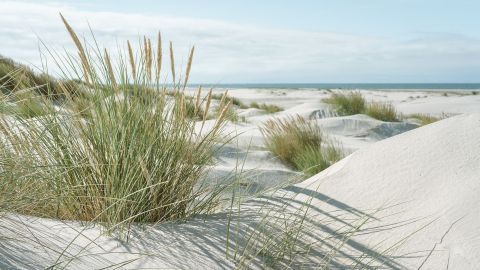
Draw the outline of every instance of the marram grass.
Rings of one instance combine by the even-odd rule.
[[[317,124],[307,121],[299,116],[282,119],[272,119],[266,122],[261,128],[262,133],[264,137],[266,147],[277,156],[280,160],[294,168],[303,172],[308,176],[316,174],[342,158],[343,152],[340,146],[323,134]]]
[[[210,164],[222,131],[230,104],[225,98],[220,104],[213,126],[203,130],[212,97],[211,91],[204,99],[199,93],[195,99],[187,99],[182,90],[187,83],[193,57],[192,49],[184,80],[175,84],[173,90],[159,83],[162,58],[161,45],[157,44],[158,51],[154,54],[150,39],[145,39],[137,52],[131,42],[127,42],[127,53],[119,52],[115,59],[105,50],[82,43],[66,20],[61,17],[78,50],[76,56],[67,56],[66,60],[57,59],[61,70],[68,76],[64,79],[81,81],[87,91],[75,96],[66,91],[62,93],[64,97],[58,106],[69,114],[51,110],[46,114],[30,119],[23,117],[1,119],[2,147],[0,154],[2,170],[2,198],[8,197],[13,193],[25,194],[16,196],[27,200],[35,199],[35,203],[20,204],[14,210],[24,214],[63,219],[101,222],[108,228],[123,228],[133,222],[158,222],[183,219],[197,213],[208,212],[216,206],[216,199],[220,188],[204,187],[199,181],[205,173],[206,165]],[[173,62],[173,48],[171,46],[171,71],[176,71]],[[31,109],[40,103],[22,105]]]
[[[368,103],[365,109],[365,114],[373,118],[383,121],[390,122],[394,122],[399,121],[398,116],[398,114],[395,108],[391,103],[375,102],[372,102]]]
[[[333,93],[331,97],[323,100],[325,102],[332,105],[337,113],[341,115],[346,115],[363,114],[367,115],[371,117],[382,121],[393,122],[399,121],[399,117],[397,112],[395,108],[391,103],[383,102],[374,102],[376,101],[367,102],[360,92],[356,91],[355,92],[339,93]]]

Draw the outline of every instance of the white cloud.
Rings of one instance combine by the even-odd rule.
[[[48,44],[73,50],[73,46],[59,18],[59,11],[65,16],[78,33],[82,33],[89,37],[89,22],[100,44],[107,47],[115,47],[117,42],[122,42],[127,39],[134,40],[144,34],[154,37],[157,31],[161,30],[164,40],[172,40],[175,45],[179,63],[186,58],[188,48],[195,43],[196,49],[192,79],[196,81],[211,82],[314,82],[409,81],[458,81],[467,80],[476,81],[471,76],[473,70],[480,73],[480,41],[461,36],[455,36],[440,34],[423,34],[403,39],[395,39],[383,37],[359,36],[266,28],[247,24],[234,24],[222,21],[112,12],[100,12],[88,11],[57,3],[43,4],[28,2],[7,1],[0,3],[0,54],[25,62],[39,64],[37,35]]]

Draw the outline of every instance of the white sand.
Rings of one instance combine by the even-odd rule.
[[[299,241],[313,244],[310,255],[302,259],[304,268],[318,267],[329,245],[337,246],[339,250],[329,263],[331,267],[342,268],[356,264],[402,269],[475,269],[480,263],[480,117],[480,96],[450,94],[446,97],[438,93],[365,91],[366,99],[389,100],[403,113],[459,114],[468,113],[409,131],[417,125],[406,123],[387,123],[362,115],[336,117],[321,100],[329,95],[327,91],[230,90],[230,94],[248,102],[253,101],[280,105],[287,110],[273,115],[279,117],[296,114],[316,122],[330,135],[342,142],[347,150],[354,153],[316,176],[266,197],[269,203],[278,202],[288,203],[283,214],[294,214],[304,202],[312,201],[305,224],[308,234]],[[133,229],[129,243],[102,236],[99,226],[86,228],[75,222],[66,223],[58,221],[12,215],[0,220],[0,268],[40,268],[56,263],[66,264],[73,257],[67,268],[99,268],[116,263],[129,263],[118,267],[127,269],[148,268],[215,269],[234,268],[234,263],[226,257],[227,213],[220,213],[183,224],[167,224]],[[263,140],[257,126],[272,117],[252,108],[243,112],[249,122],[228,125],[226,132],[239,135],[217,155],[218,164],[212,171],[210,177],[220,176],[241,166],[252,174],[244,180],[261,190],[288,180],[298,174],[282,164],[263,148]],[[260,207],[266,204],[254,200],[242,203],[240,220],[232,219],[237,229],[255,228],[261,220]],[[345,242],[344,234],[352,230],[352,237]],[[360,229],[354,229],[365,220]],[[248,235],[243,231],[238,235]]]

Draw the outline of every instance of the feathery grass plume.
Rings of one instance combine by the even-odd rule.
[[[152,61],[152,57],[151,44],[150,39],[148,39],[144,36],[144,46],[145,68],[146,76],[148,80],[149,81],[150,81],[152,77],[151,76]]]
[[[351,115],[363,113],[365,109],[366,102],[361,93],[357,91],[353,92],[349,92],[345,94],[341,93],[333,93],[331,97],[323,100],[328,103],[334,106],[337,112],[342,115]]]
[[[77,35],[73,29],[69,24],[62,14],[60,13],[61,20],[62,20],[68,32],[74,43],[77,48],[80,59],[82,64],[85,80],[89,85],[93,79],[90,65],[88,61],[87,55],[82,44],[79,39]]]
[[[170,54],[170,58],[171,70],[173,83],[174,89],[175,87],[176,82],[175,69],[174,56],[173,49],[173,45],[171,41],[170,41],[169,46]]]
[[[156,72],[155,77],[156,75],[156,82],[158,86],[159,84],[161,71],[162,61],[162,43],[161,36],[160,32],[158,32],[157,49],[156,68]]]
[[[274,153],[279,159],[288,165],[303,172],[307,175],[312,175],[324,169],[340,159],[343,155],[340,145],[332,144],[332,140],[322,133],[319,127],[314,122],[310,122],[299,116],[282,119],[272,119],[267,121],[260,129],[264,137],[267,149]]]
[[[183,88],[184,90],[186,86],[189,78],[190,73],[193,60],[194,50],[195,50],[195,46],[193,46],[190,51],[189,57],[186,69],[184,84]]]
[[[112,66],[111,61],[106,48],[104,48],[104,57],[105,65],[107,69],[109,80],[110,84],[111,83],[114,90],[117,90],[117,85]]]
[[[382,121],[395,122],[399,121],[398,118],[397,112],[395,108],[391,103],[375,102],[369,102],[366,106],[365,110],[365,114],[374,118]]]
[[[110,61],[110,56],[96,53],[102,49],[92,48],[95,52],[85,51],[94,67],[90,70],[96,81],[89,86],[89,91],[77,98],[72,98],[58,104],[59,110],[53,110],[31,122],[20,114],[16,122],[0,120],[0,131],[7,147],[0,152],[2,180],[9,179],[4,189],[0,189],[0,198],[19,190],[24,190],[30,194],[42,194],[39,203],[29,204],[29,208],[19,208],[18,213],[51,218],[100,222],[109,230],[124,230],[133,222],[146,222],[150,223],[184,219],[196,214],[214,210],[219,200],[220,186],[208,187],[199,182],[213,161],[213,156],[218,149],[217,143],[222,141],[220,134],[225,122],[223,114],[205,134],[195,132],[196,120],[187,116],[186,103],[194,103],[181,92],[166,100],[165,91],[150,90],[146,72],[137,72],[138,78],[131,83],[129,77],[136,69],[129,69],[129,63],[122,60]],[[69,66],[58,66],[65,69],[82,70],[82,56],[67,55]],[[81,103],[88,108],[88,117],[81,113],[62,113]],[[113,84],[104,84],[112,77],[117,77],[118,95],[113,95]],[[133,57],[133,50],[129,43],[128,51],[118,54]],[[132,89],[146,89],[132,94]],[[211,92],[207,102],[211,102]],[[207,109],[202,116],[209,114]]]
[[[135,82],[136,79],[136,66],[133,51],[132,47],[129,41],[127,40],[128,53],[129,57],[129,62],[131,67],[132,77]]]
[[[153,57],[153,53],[151,45],[151,40],[149,39],[151,38],[147,39],[148,49],[148,60],[147,64],[148,70],[148,79],[150,80],[152,79],[152,75]]]

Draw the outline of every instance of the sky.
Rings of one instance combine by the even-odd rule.
[[[59,18],[59,11],[65,16],[76,31],[87,38],[90,36],[89,24],[100,45],[110,49],[115,49],[126,40],[138,40],[143,34],[153,38],[159,30],[164,40],[173,42],[179,65],[184,67],[190,46],[195,45],[195,54],[190,82],[199,83],[456,83],[480,82],[480,19],[478,15],[480,0],[306,0],[221,1],[215,0],[189,1],[185,0],[155,1],[151,0],[123,1],[0,1],[0,54],[33,66],[40,65],[39,48],[40,40],[50,48],[74,51],[74,47]]]

